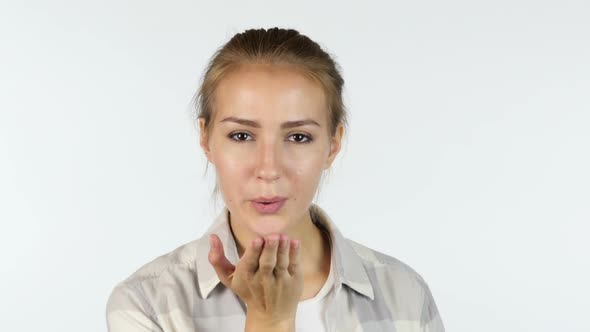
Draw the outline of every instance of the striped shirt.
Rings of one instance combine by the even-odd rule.
[[[114,287],[108,299],[106,307],[106,319],[109,332],[149,332],[195,331],[199,332],[228,331],[245,331],[246,307],[236,294],[221,283],[208,260],[209,244],[209,233],[217,234],[223,243],[224,251],[229,261],[236,265],[239,259],[236,245],[228,220],[228,210],[226,205],[204,235],[148,262]],[[334,288],[327,299],[324,321],[327,330],[331,332],[351,331],[358,332],[390,331],[403,332],[444,332],[443,323],[429,287],[423,278],[416,271],[400,260],[362,245],[343,236],[325,210],[312,202],[310,206],[310,215],[314,224],[330,235],[332,267],[334,271]]]

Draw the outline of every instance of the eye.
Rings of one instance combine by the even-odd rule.
[[[233,140],[240,142],[244,142],[246,140],[238,139],[234,139],[235,136],[236,138],[239,134],[242,138],[245,136],[251,136],[247,133],[243,132],[235,132],[237,133],[233,133],[228,136],[230,138]]]
[[[305,144],[309,143],[314,140],[313,139],[310,135],[308,135],[300,133],[296,133],[289,136],[297,138],[293,141],[298,144]],[[251,135],[245,132],[236,132],[228,135],[229,138],[235,141],[240,142],[245,142],[250,140],[252,139],[246,139],[244,138],[251,137]]]
[[[291,135],[291,137],[296,137],[304,139],[306,139],[307,140],[303,141],[296,140],[297,143],[304,144],[309,143],[313,140],[311,136],[304,134],[300,133],[296,133],[296,134]]]

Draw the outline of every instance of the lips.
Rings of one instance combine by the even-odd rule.
[[[280,201],[286,199],[285,197],[277,196],[273,197],[259,197],[253,200],[254,202],[261,203],[272,203]]]
[[[282,207],[287,199],[280,197],[275,197],[273,198],[259,198],[252,201],[252,205],[256,211],[262,214],[273,214],[278,212]]]

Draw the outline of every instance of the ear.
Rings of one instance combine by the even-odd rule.
[[[204,152],[208,161],[212,163],[211,158],[211,152],[209,147],[209,143],[206,135],[205,124],[205,119],[199,117],[198,122],[199,120],[200,141],[200,145]]]
[[[344,132],[344,128],[342,123],[339,123],[337,127],[334,135],[331,139],[330,152],[328,157],[326,161],[324,169],[328,169],[339,152],[341,148],[342,137],[343,137]]]

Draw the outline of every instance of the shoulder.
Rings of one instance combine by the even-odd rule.
[[[199,240],[195,240],[184,244],[167,253],[154,258],[135,269],[130,275],[115,284],[112,289],[107,302],[107,313],[119,310],[127,310],[131,308],[150,314],[155,314],[157,310],[153,305],[163,293],[161,290],[165,288],[179,289],[195,283],[196,257],[197,245]]]
[[[152,279],[157,279],[175,270],[187,270],[195,269],[197,245],[199,240],[193,240],[193,241],[183,244],[169,252],[161,255],[143,264],[121,282],[122,283],[127,284],[139,282]]]
[[[405,262],[395,257],[376,250],[364,245],[350,239],[346,239],[347,241],[362,261],[370,281],[376,294],[386,302],[388,307],[399,315],[412,320],[420,320],[424,312],[425,306],[431,306],[430,302],[432,297],[429,286],[421,274]]]
[[[405,262],[395,257],[376,250],[347,238],[346,240],[350,246],[354,249],[355,253],[364,261],[364,266],[386,271],[391,274],[407,279],[424,286],[426,285],[424,278],[413,268]]]
[[[362,261],[375,295],[374,303],[378,303],[382,308],[387,308],[396,318],[396,325],[401,329],[418,329],[422,331],[430,331],[445,332],[439,311],[429,286],[421,275],[411,266],[397,258],[373,249],[352,240],[346,239],[347,243],[351,246]]]
[[[433,331],[444,331],[437,306],[429,286],[421,274],[409,265],[397,258],[375,250],[350,239],[346,239],[347,243],[353,248],[355,253],[361,258],[375,292],[390,310],[396,313],[396,317],[410,321],[419,322],[420,326],[427,326]]]

